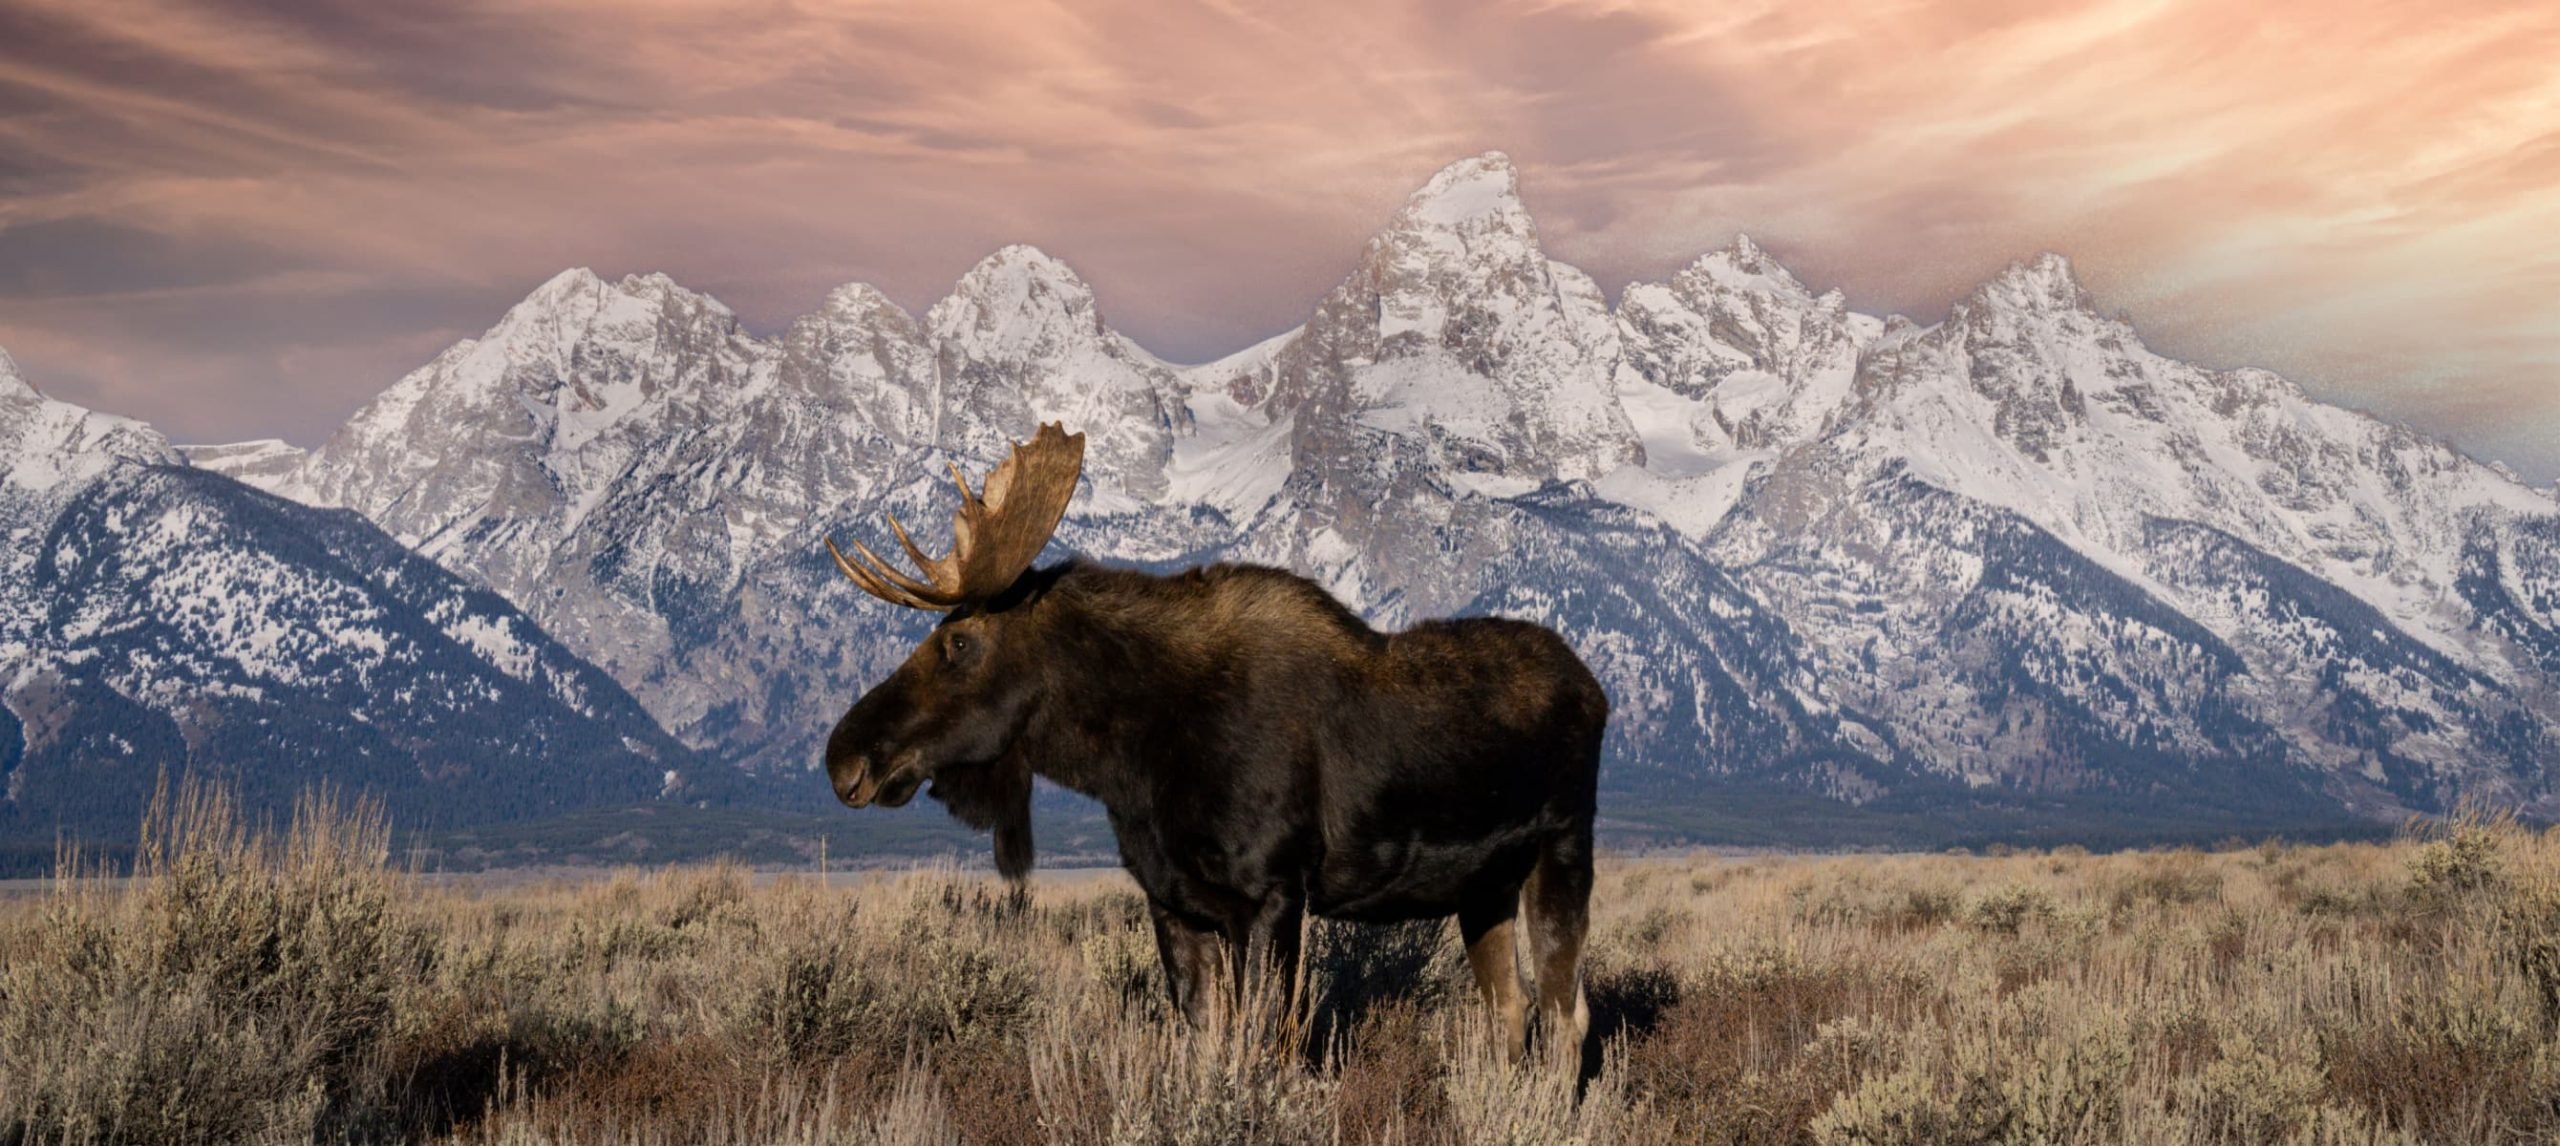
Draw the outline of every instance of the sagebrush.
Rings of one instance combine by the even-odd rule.
[[[1505,1066],[1486,1046],[1463,959],[1443,926],[1315,927],[1304,1009],[1196,1031],[1166,1013],[1141,900],[1117,875],[1037,881],[1027,894],[949,867],[832,881],[709,865],[510,887],[403,872],[380,816],[314,799],[281,834],[249,829],[219,794],[188,790],[153,813],[132,880],[82,873],[74,856],[50,891],[0,902],[0,1141],[1562,1143],[2508,1142],[2560,1136],[2560,837],[2477,816],[2411,834],[2397,843],[2148,853],[1621,859],[1603,865],[1588,968],[1595,1027],[1579,1073]]]

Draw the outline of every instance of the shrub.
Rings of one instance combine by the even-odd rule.
[[[2253,1023],[2230,1027],[2222,1033],[2216,1057],[2198,1073],[2182,1081],[2178,1092],[2210,1133],[2220,1140],[2238,1142],[2272,1142],[2288,1140],[2310,1127],[2319,1114],[2325,1091],[2325,1072],[2317,1044],[2304,1038],[2270,1049],[2261,1045]]]
[[[451,885],[384,869],[380,818],[311,805],[280,835],[251,834],[217,799],[185,788],[155,815],[135,881],[66,878],[51,895],[0,900],[0,1141],[816,1142],[1621,1142],[2560,1142],[2560,837],[2465,821],[2385,845],[1996,859],[1901,855],[1714,865],[1704,899],[1696,872],[1649,859],[1642,891],[1605,863],[1585,968],[1593,1031],[1580,1074],[1508,1066],[1484,1044],[1472,978],[1445,922],[1389,927],[1310,924],[1305,1030],[1259,999],[1239,1025],[1196,1030],[1166,1013],[1142,899],[1124,887],[1086,882],[1018,889],[944,867],[850,886],[752,879],[734,866],[621,873],[606,881]]]
[[[1828,1146],[1982,1146],[2009,1141],[2016,1119],[1992,1075],[1978,1064],[1969,1064],[1950,1073],[1915,1060],[1890,1073],[1872,1078],[1845,1094],[1813,1122],[1810,1129],[1815,1140]]]
[[[370,807],[343,809],[325,794],[299,804],[283,841],[250,834],[229,797],[219,790],[185,783],[172,798],[164,788],[146,821],[132,880],[117,889],[83,880],[70,860],[35,927],[0,979],[0,1139],[191,1141],[349,1133],[386,1118],[393,1097],[379,1067],[407,988],[425,975],[436,936],[399,910],[398,879],[382,867],[390,835],[381,814]]]
[[[814,935],[783,942],[745,976],[727,1011],[729,1032],[744,1046],[772,1062],[806,1062],[843,1055],[858,1046],[894,1044],[904,1037],[901,1021],[854,942],[841,935]]]
[[[2490,888],[2499,881],[2503,868],[2501,838],[2505,833],[2498,823],[2473,819],[2459,819],[2442,826],[2439,837],[2422,843],[2408,861],[2412,890],[2419,895],[2440,898],[2457,896]]]
[[[1971,902],[1966,915],[1968,924],[1978,931],[2011,936],[2017,935],[2027,921],[2050,918],[2054,910],[2050,896],[2037,888],[2012,883],[1988,892]]]
[[[1098,1030],[1054,1019],[1033,1047],[1030,1079],[1053,1142],[1107,1142],[1132,1146],[1298,1146],[1332,1141],[1334,1081],[1303,1069],[1283,1030],[1274,1024],[1281,1009],[1269,998],[1248,1002],[1241,1022],[1196,1029],[1185,1023],[1145,1023]]]

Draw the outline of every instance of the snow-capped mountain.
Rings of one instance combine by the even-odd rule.
[[[88,410],[49,398],[34,389],[5,350],[0,350],[0,466],[0,570],[0,653],[27,648],[41,604],[34,591],[34,566],[41,555],[43,537],[64,505],[103,473],[123,465],[172,465],[184,461],[163,436],[144,423]],[[12,663],[15,656],[0,659],[0,665]]]
[[[297,505],[185,463],[155,430],[40,396],[0,354],[0,448],[9,465],[0,489],[0,765],[0,833],[50,838],[53,830],[129,832],[158,777],[189,772],[228,776],[254,807],[286,808],[302,787],[324,780],[384,797],[408,826],[479,822],[595,804],[649,800],[701,773],[688,750],[665,735],[608,675],[568,654],[504,600],[415,555],[358,515]]]
[[[1254,521],[1240,540],[1239,554],[1307,571],[1388,624],[1462,607],[1482,590],[1482,571],[1510,549],[1501,501],[1555,481],[1592,479],[1642,460],[1643,448],[1614,391],[1621,338],[1599,289],[1585,273],[1545,258],[1507,158],[1491,154],[1451,165],[1418,191],[1369,245],[1356,271],[1322,301],[1310,323],[1247,358],[1204,367],[1188,376],[1221,440],[1195,452],[1193,467],[1220,468],[1210,459],[1232,450],[1260,459],[1284,432],[1288,449],[1279,482],[1237,483],[1242,492],[1272,488],[1272,500],[1255,506],[1239,496],[1224,505]]]
[[[1297,468],[1333,479],[1359,473],[1391,480],[1395,462],[1367,465],[1338,453],[1370,429],[1393,435],[1412,456],[1402,459],[1475,493],[1516,495],[1552,479],[1592,479],[1642,458],[1641,446],[1614,394],[1612,376],[1622,349],[1605,300],[1588,275],[1543,256],[1533,223],[1517,198],[1516,171],[1504,157],[1487,155],[1450,166],[1419,191],[1370,245],[1358,270],[1320,304],[1316,317],[1275,358],[1273,412],[1295,418]]]
[[[915,323],[878,296],[842,291],[773,347],[746,334],[728,308],[655,275],[610,282],[578,269],[546,282],[482,338],[458,344],[378,397],[290,474],[268,486],[292,498],[358,510],[419,552],[502,593],[581,656],[628,683],[666,727],[692,727],[736,697],[717,644],[755,639],[769,612],[741,609],[735,595],[748,568],[776,551],[806,549],[808,521],[853,499],[877,495],[883,475],[872,463],[930,423],[930,407],[908,401],[913,377],[933,375]],[[797,616],[785,619],[785,644],[815,633]]]
[[[948,489],[936,445],[982,460],[1044,418],[1095,425],[1095,505],[1127,510],[1163,493],[1179,401],[1168,368],[1099,324],[1090,290],[1054,259],[1016,247],[985,260],[921,323],[869,287],[846,286],[771,342],[752,338],[723,305],[653,275],[607,282],[582,269],[554,277],[481,338],[458,345],[378,397],[289,474],[243,476],[291,498],[356,509],[426,555],[506,595],[578,653],[625,681],[662,723],[701,743],[744,753],[783,736],[797,759],[819,708],[841,704],[894,659],[885,631],[913,635],[912,618],[870,616],[815,546],[822,526],[858,518],[871,531],[888,505],[921,523]]]
[[[2100,316],[2060,258],[2047,256],[2003,273],[1926,331],[1898,324],[1862,346],[1852,396],[1808,436],[1752,461],[1737,506],[1701,532],[1709,552],[1800,629],[1838,700],[1898,731],[1920,758],[1978,784],[2015,784],[2021,761],[2050,759],[2077,773],[2146,742],[2171,761],[2238,759],[2241,733],[2273,737],[2277,756],[2325,775],[2334,793],[2362,808],[2437,807],[2457,788],[2502,800],[2534,800],[2556,758],[2548,686],[2508,631],[2547,632],[2554,614],[2478,601],[2462,589],[2467,552],[2508,580],[2551,574],[2502,538],[2548,526],[2554,506],[2493,469],[2398,427],[2317,402],[2265,371],[2209,372],[2151,354],[2126,324]],[[1964,521],[2034,531],[2037,549],[2087,564],[2079,595],[2058,586],[2001,586],[2029,557],[1997,558]],[[2124,629],[2150,612],[2180,623]],[[1722,386],[1700,399],[1715,411]]]
[[[929,312],[925,321],[940,371],[929,390],[936,419],[930,434],[919,439],[966,456],[1001,456],[1007,442],[1023,437],[1022,427],[1052,419],[1087,428],[1088,467],[1099,489],[1147,502],[1163,499],[1175,437],[1189,421],[1168,366],[1103,324],[1093,291],[1062,263],[1028,246],[1009,246],[984,260]]]
[[[944,461],[979,472],[1041,420],[1061,419],[1095,437],[1060,547],[1127,562],[1257,559],[1299,568],[1381,623],[1488,609],[1556,624],[1599,669],[1619,701],[1609,784],[1670,792],[1710,777],[1763,779],[1859,804],[1936,796],[2135,799],[2273,808],[2314,802],[2381,816],[2474,794],[2552,811],[2560,742],[2560,502],[2438,442],[2324,403],[2263,370],[2209,371],[2154,355],[2051,255],[2012,267],[1931,325],[1852,312],[1838,291],[1816,293],[1746,237],[1610,304],[1588,276],[1544,255],[1509,160],[1490,153],[1452,165],[1414,194],[1305,325],[1213,364],[1171,367],[1109,328],[1092,291],[1061,263],[1025,246],[993,254],[919,321],[868,287],[846,286],[774,339],[754,337],[721,305],[656,276],[555,278],[494,327],[403,380],[292,469],[207,458],[287,496],[356,509],[451,570],[491,587],[622,682],[681,740],[741,764],[802,769],[842,705],[904,653],[924,622],[840,585],[815,543],[824,532],[879,539],[884,508],[935,540],[950,503]]]

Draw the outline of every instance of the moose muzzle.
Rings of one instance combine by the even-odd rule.
[[[917,755],[911,752],[902,755],[883,770],[869,756],[857,757],[830,771],[837,775],[833,785],[840,801],[852,808],[859,809],[875,803],[888,808],[901,807],[910,801],[924,780]]]

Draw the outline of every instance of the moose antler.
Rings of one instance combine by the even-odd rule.
[[[1031,565],[1054,532],[1072,496],[1081,471],[1085,434],[1068,435],[1057,422],[1041,425],[1029,443],[1016,443],[1010,456],[987,477],[982,497],[973,491],[955,463],[950,469],[963,499],[954,517],[954,549],[944,558],[924,555],[894,515],[888,515],[891,530],[924,577],[921,581],[894,568],[857,539],[853,546],[865,562],[851,561],[828,537],[825,545],[841,570],[868,594],[901,606],[940,611],[986,601],[1003,592]]]

